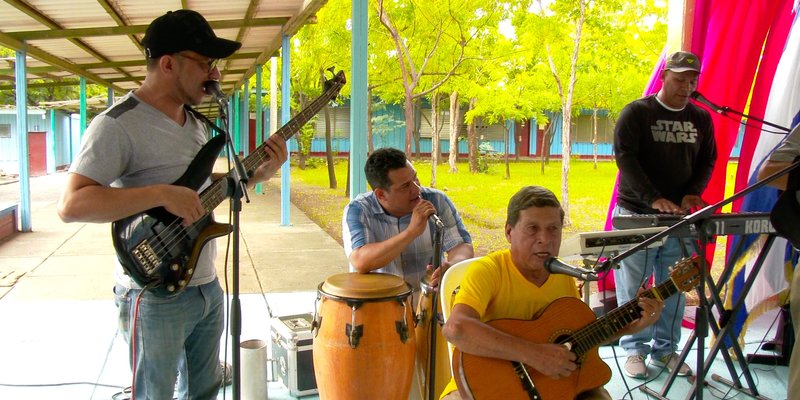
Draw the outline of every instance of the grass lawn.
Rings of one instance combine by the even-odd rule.
[[[458,173],[448,173],[449,165],[443,164],[438,166],[436,188],[445,191],[460,211],[466,227],[473,237],[476,255],[482,255],[507,246],[503,231],[508,200],[521,187],[527,185],[538,185],[550,188],[562,201],[561,184],[561,160],[554,160],[545,166],[543,174],[539,162],[510,162],[510,179],[505,179],[505,164],[491,164],[488,173],[471,174],[466,163],[458,163]],[[590,161],[573,161],[570,165],[569,205],[571,225],[565,229],[564,239],[580,232],[603,230],[609,203],[617,175],[617,168],[614,162],[607,161],[599,162],[596,169]],[[347,177],[347,159],[339,159],[335,164],[338,189],[329,189],[327,169],[322,159],[312,163],[316,168],[301,169],[292,166],[292,201],[332,236],[341,243],[341,224],[342,210],[348,202],[345,192]],[[414,162],[421,184],[431,186],[431,165],[429,161]],[[728,182],[733,184],[736,164],[732,163],[728,169]],[[717,246],[717,251],[724,259],[724,253],[719,253],[725,246]]]

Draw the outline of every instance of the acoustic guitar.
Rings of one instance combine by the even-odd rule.
[[[112,240],[119,260],[124,270],[138,285],[160,297],[170,297],[179,293],[187,286],[193,275],[197,260],[203,247],[209,240],[228,234],[231,230],[230,225],[215,222],[211,213],[221,202],[231,196],[234,189],[230,183],[234,171],[230,171],[226,176],[216,180],[198,195],[207,214],[189,226],[182,226],[180,219],[161,207],[156,208],[112,222]],[[174,184],[198,190],[210,175],[215,161],[224,145],[226,135],[217,135],[203,146],[184,173]],[[332,99],[336,97],[346,81],[344,74],[341,70],[331,79],[325,82],[324,93],[312,102],[275,133],[284,140],[288,140]],[[269,158],[265,142],[242,160],[247,174],[252,175],[256,168]]]
[[[552,302],[536,320],[499,319],[487,323],[500,331],[537,343],[552,343],[566,345],[576,354],[578,367],[570,376],[559,379],[552,379],[527,366],[522,363],[467,354],[456,348],[453,355],[454,378],[463,399],[509,399],[572,400],[582,392],[602,386],[611,379],[611,370],[599,356],[597,348],[615,335],[621,329],[640,317],[641,309],[636,298],[598,318],[588,306],[577,298],[565,297]],[[644,297],[665,299],[677,293],[690,290],[700,283],[699,257],[695,256],[678,261],[672,268],[670,279],[638,295]]]

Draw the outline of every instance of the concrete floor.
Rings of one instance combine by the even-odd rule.
[[[55,204],[67,174],[59,173],[31,179],[31,218],[33,231],[17,234],[0,245],[0,361],[0,399],[109,399],[130,384],[130,372],[127,366],[127,347],[117,332],[117,317],[111,294],[114,254],[109,235],[109,224],[63,224],[55,214]],[[269,186],[265,195],[251,195],[252,204],[245,204],[242,214],[241,264],[242,340],[259,339],[271,342],[270,317],[314,312],[317,285],[330,275],[346,271],[347,264],[342,248],[295,207],[291,208],[291,227],[279,226],[280,199],[277,188]],[[643,399],[648,397],[636,387],[644,382],[624,377],[620,370],[625,358],[620,348],[606,345],[599,351],[614,372],[607,388],[615,399]],[[761,394],[770,399],[786,399],[787,367],[751,364],[749,369]],[[753,353],[761,343],[774,337],[776,312],[771,312],[754,322],[747,334],[745,352]],[[703,391],[705,398],[748,398],[713,381]],[[11,181],[0,185],[0,202],[19,202],[19,183]],[[669,399],[686,398],[689,388],[687,378],[678,378],[665,395]],[[274,378],[268,387],[270,399],[291,399],[288,389]],[[651,367],[651,376],[657,376],[646,385],[657,391],[662,389],[666,375]],[[730,380],[730,374],[719,355],[710,371]],[[226,240],[219,240],[219,272],[223,277]],[[216,213],[218,222],[227,220],[227,202]],[[225,335],[221,342],[230,362],[230,335]],[[693,367],[696,362],[696,351],[692,350],[687,360]],[[218,397],[231,398],[230,387]],[[684,342],[692,331],[683,329]]]

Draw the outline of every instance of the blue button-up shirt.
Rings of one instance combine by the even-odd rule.
[[[343,238],[345,253],[349,257],[353,250],[370,243],[382,242],[391,238],[407,228],[411,220],[412,213],[398,218],[386,213],[373,192],[361,193],[345,207],[343,218]],[[388,265],[374,271],[388,273],[402,277],[417,291],[426,272],[426,266],[433,263],[433,241],[435,227],[430,220],[424,233],[419,236],[403,250],[399,257],[391,261]],[[439,217],[445,226],[442,239],[442,254],[462,243],[472,244],[471,238],[451,200],[440,190],[421,187],[421,197],[433,204]],[[355,271],[351,263],[350,270]]]

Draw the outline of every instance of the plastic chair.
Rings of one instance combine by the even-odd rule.
[[[461,261],[451,266],[447,270],[441,279],[439,295],[441,303],[442,316],[443,322],[446,322],[452,310],[452,302],[455,296],[454,292],[459,285],[468,267],[477,257]],[[447,342],[449,353],[449,359],[452,375],[452,358],[454,347],[451,343]]]

